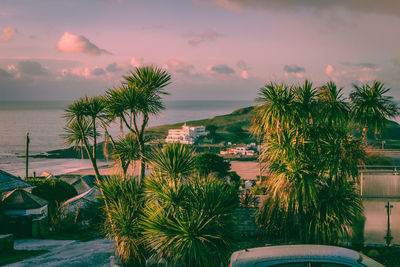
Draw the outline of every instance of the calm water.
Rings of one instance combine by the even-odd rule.
[[[39,153],[64,147],[62,136],[65,122],[62,116],[65,108],[70,102],[0,102],[0,169],[19,175],[24,175],[24,159],[16,156],[23,156],[25,149],[25,136],[28,131],[30,134],[30,149],[31,153]],[[149,125],[153,126],[187,121],[192,120],[208,118],[218,115],[227,114],[238,108],[254,105],[252,101],[224,101],[216,100],[214,101],[172,101],[166,102],[166,110],[159,116],[150,120]],[[31,159],[30,168],[38,173],[53,170],[53,173],[60,173],[66,170],[73,170],[90,165],[78,160],[61,160],[39,159]],[[118,135],[119,129],[117,125],[113,125],[111,132],[113,134]]]

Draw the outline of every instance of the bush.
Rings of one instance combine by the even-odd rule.
[[[32,194],[40,197],[46,200],[51,204],[56,204],[57,207],[61,203],[77,195],[77,191],[74,187],[63,181],[58,179],[44,179],[46,180],[40,179],[31,178],[26,181],[37,186],[32,190]]]
[[[198,173],[202,176],[207,176],[210,174],[215,174],[219,178],[223,178],[228,175],[228,171],[229,171],[231,166],[230,162],[225,161],[224,158],[221,157],[214,153],[209,152],[205,152],[196,156],[194,165]]]
[[[143,227],[146,237],[158,260],[165,259],[174,266],[221,266],[221,263],[226,263],[231,252],[231,246],[234,235],[235,225],[232,215],[238,203],[238,197],[235,189],[224,181],[213,177],[201,178],[193,177],[185,181],[177,179],[173,180],[168,177],[150,177],[147,181],[147,191],[150,198],[145,206]]]

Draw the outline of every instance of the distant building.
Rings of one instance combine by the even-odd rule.
[[[250,150],[246,147],[237,147],[234,149],[234,153],[235,155],[250,156],[254,156],[256,154],[254,150]]]
[[[225,151],[220,151],[220,154],[223,155],[231,154],[245,156],[252,156],[256,155],[256,151],[252,150],[247,147],[236,147],[235,149],[231,148]]]
[[[168,135],[165,140],[165,142],[170,143],[192,144],[194,144],[196,140],[198,137],[207,135],[207,133],[204,126],[188,126],[184,124],[181,129],[171,129],[168,131]]]

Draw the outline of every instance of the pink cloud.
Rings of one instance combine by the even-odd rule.
[[[130,61],[130,64],[134,67],[139,67],[143,65],[144,63],[144,59],[142,58],[138,58],[132,57]]]
[[[222,36],[223,35],[211,29],[205,29],[202,33],[198,34],[199,33],[193,33],[185,34],[185,37],[189,37],[188,44],[192,46],[197,46],[202,43],[208,41],[212,41]]]
[[[382,70],[380,69],[382,68],[374,67],[368,67],[354,68],[358,66],[360,64],[353,64],[349,66],[353,68],[338,70],[333,66],[334,65],[329,64],[328,64],[325,70],[325,74],[331,79],[336,82],[340,81],[341,80],[357,80],[361,82],[365,82],[377,79],[377,73]]]
[[[57,43],[57,47],[59,51],[67,53],[83,53],[91,55],[112,54],[106,50],[100,48],[91,42],[85,37],[81,35],[77,35],[69,33],[70,32],[65,32],[62,37],[61,37]]]
[[[241,72],[241,77],[244,79],[248,79],[249,75],[248,76],[248,71],[244,70]]]
[[[7,26],[2,29],[0,33],[0,42],[6,42],[11,40],[17,31],[16,30],[16,29],[10,26]]]

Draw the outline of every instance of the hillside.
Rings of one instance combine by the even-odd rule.
[[[189,126],[204,126],[206,127],[212,125],[217,127],[216,132],[220,134],[229,134],[233,128],[237,128],[241,127],[243,130],[248,131],[250,127],[250,113],[253,109],[253,107],[247,107],[236,110],[229,114],[225,115],[216,116],[212,118],[208,119],[189,121],[185,123]],[[156,139],[163,139],[168,135],[168,129],[181,128],[185,122],[167,125],[163,125],[149,128],[146,133]]]

